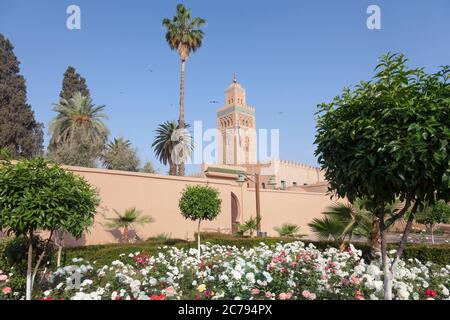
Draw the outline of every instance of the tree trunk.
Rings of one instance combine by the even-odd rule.
[[[381,252],[380,235],[379,222],[377,218],[373,220],[372,229],[370,235],[370,256],[372,260],[373,260],[379,257]]]
[[[175,176],[176,174],[177,176],[177,167],[170,158],[169,160],[169,175]]]
[[[26,300],[31,300],[32,294],[32,264],[33,244],[33,231],[29,231],[28,248],[27,266],[26,287]]]
[[[128,227],[126,226],[124,226],[123,233],[123,241],[124,243],[128,243],[129,241],[128,231]]]
[[[179,121],[179,129],[184,130],[185,126],[184,107],[184,98],[185,76],[185,66],[186,60],[182,58],[181,67],[181,71],[180,92],[180,100]],[[180,176],[184,176],[185,174],[185,168],[184,159],[182,159],[180,163],[178,165],[178,175]]]
[[[198,254],[197,252],[198,258],[199,263],[201,260],[201,254],[200,249],[201,251],[200,242],[200,226],[201,220],[199,220],[198,225],[197,237],[198,247]]]
[[[61,260],[62,252],[63,245],[60,243],[58,247],[57,262],[57,268],[59,268],[61,264]]]
[[[393,276],[391,272],[389,262],[388,264],[387,248],[386,229],[384,229],[384,225],[382,228],[381,224],[385,225],[383,223],[380,218],[380,229],[382,229],[381,234],[381,248],[382,262],[382,266],[384,278],[384,299],[387,300],[392,300],[392,288]]]
[[[392,285],[393,279],[392,275],[388,261],[387,250],[387,237],[386,239],[387,229],[385,223],[385,206],[384,201],[381,201],[378,208],[379,212],[379,221],[378,219],[380,233],[381,243],[381,247],[382,265],[383,273],[384,295],[384,300],[392,300]]]

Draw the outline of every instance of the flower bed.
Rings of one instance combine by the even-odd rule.
[[[99,266],[94,262],[90,264],[82,259],[74,259],[72,264],[54,272],[48,280],[41,299],[81,299],[85,300],[108,299],[120,300],[145,299],[159,300],[166,299],[299,299],[307,300],[322,299],[382,299],[383,295],[382,273],[378,262],[366,263],[361,257],[361,253],[352,246],[345,252],[340,252],[334,248],[319,250],[312,245],[305,246],[301,241],[284,244],[280,243],[270,246],[262,243],[256,247],[247,249],[229,246],[207,244],[202,247],[202,262],[197,262],[195,249],[181,249],[174,247],[163,247],[157,254],[150,256],[140,252],[123,254],[110,264]],[[397,277],[394,283],[394,299],[449,299],[450,273],[450,264],[444,267],[430,263],[423,264],[418,259],[409,259],[399,264]]]

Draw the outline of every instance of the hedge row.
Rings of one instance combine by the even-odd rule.
[[[63,264],[69,263],[72,258],[81,257],[91,262],[96,261],[96,265],[103,264],[107,264],[116,259],[123,253],[127,254],[141,251],[151,255],[157,253],[159,248],[166,245],[171,246],[173,245],[179,248],[195,248],[197,243],[178,239],[173,239],[162,241],[149,241],[137,244],[125,244],[103,245],[69,248],[65,249]],[[408,244],[403,255],[403,259],[416,258],[423,262],[431,261],[437,264],[444,265],[450,264],[450,244],[428,245]],[[209,235],[205,235],[202,240],[213,244],[225,245],[249,248],[257,246],[262,242],[268,245],[272,245],[281,242],[288,243],[297,239],[283,238],[238,238],[227,236],[214,237]],[[324,249],[330,246],[336,247],[336,243],[324,241],[310,241],[300,240],[307,244],[311,243],[320,249]],[[362,243],[355,243],[354,246],[363,252],[363,257],[367,258],[370,251],[369,245]],[[389,245],[388,249],[394,249],[396,245]]]

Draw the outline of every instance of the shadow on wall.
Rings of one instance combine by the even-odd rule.
[[[123,241],[122,232],[118,229],[114,229],[110,230],[107,230],[114,238],[118,243],[124,243]],[[128,232],[128,234],[130,242],[134,242],[132,241],[136,239],[138,240],[141,240],[135,231],[136,230],[130,229]]]

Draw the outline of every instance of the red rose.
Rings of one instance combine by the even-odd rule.
[[[433,298],[437,296],[437,292],[434,290],[432,290],[428,288],[425,291],[425,295],[428,297],[433,297]]]

